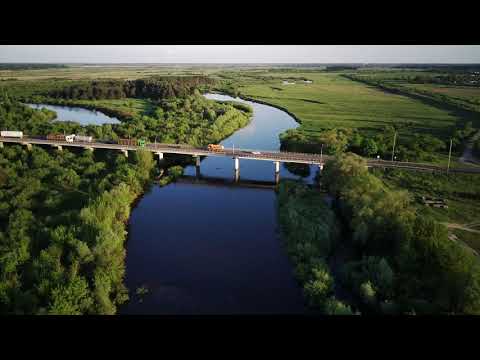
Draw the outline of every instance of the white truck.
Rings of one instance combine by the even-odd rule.
[[[85,136],[79,135],[75,135],[75,142],[90,142],[88,143],[92,142],[93,138],[92,136]]]
[[[23,132],[19,131],[1,131],[0,134],[1,137],[20,138],[23,138]]]
[[[73,143],[76,136],[77,135],[71,134],[73,135],[69,135],[65,136],[66,143],[67,142]]]

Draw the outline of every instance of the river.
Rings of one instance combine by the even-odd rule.
[[[130,291],[130,301],[118,309],[120,314],[299,314],[307,312],[301,290],[293,276],[293,268],[281,243],[277,213],[276,194],[273,187],[244,187],[233,184],[234,172],[232,159],[217,157],[202,158],[200,175],[206,180],[200,182],[195,180],[196,166],[186,166],[182,180],[163,187],[155,185],[143,196],[133,210],[129,222],[126,264],[126,284]],[[299,126],[290,115],[274,107],[217,94],[205,94],[207,98],[214,100],[233,100],[251,105],[254,111],[251,123],[221,142],[226,147],[262,150],[279,150],[279,134],[286,130]],[[241,159],[240,164],[240,184],[250,181],[275,182],[274,167],[272,162]],[[58,112],[57,120],[73,120],[85,124],[99,124],[115,120],[103,114],[84,109],[62,107],[42,104],[34,107],[45,107]],[[290,172],[282,165],[280,171],[280,178],[300,178]],[[144,285],[150,292],[141,298],[136,295],[136,289]],[[313,166],[309,175],[302,179],[310,183],[318,170]],[[221,179],[225,181],[213,181],[209,178]]]
[[[228,181],[234,177],[233,160],[227,158],[207,157],[201,161],[201,176],[227,179],[227,184],[177,182],[164,187],[154,186],[146,193],[132,212],[129,225],[129,236],[127,241],[126,276],[126,285],[130,289],[131,301],[119,309],[122,314],[296,314],[306,312],[301,291],[293,275],[293,268],[281,243],[277,218],[276,192],[272,189],[248,188],[228,185]],[[254,112],[251,123],[222,142],[223,146],[265,150],[278,150],[280,145],[278,135],[285,130],[299,126],[294,119],[284,112],[273,107],[216,94],[206,94],[207,98],[215,100],[234,100],[252,105]],[[240,179],[274,181],[274,164],[269,162],[250,160],[240,160]],[[134,292],[140,286],[146,286],[150,292],[141,299]],[[298,178],[282,166],[280,176],[284,178]],[[183,173],[188,176],[195,176],[195,166],[188,166]],[[308,181],[315,175],[315,171],[311,171]]]

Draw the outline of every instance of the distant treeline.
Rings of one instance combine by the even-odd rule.
[[[25,70],[40,69],[61,68],[65,68],[68,66],[61,64],[39,64],[17,63],[14,64],[10,63],[0,63],[0,70]]]
[[[60,89],[56,89],[49,92],[48,96],[56,98],[73,99],[109,99],[132,98],[150,98],[154,100],[177,97],[183,97],[193,94],[195,89],[214,84],[214,80],[207,77],[199,76],[187,76],[183,77],[154,77],[147,79],[141,79],[130,81],[113,80],[101,81],[95,81],[87,83],[76,84]]]

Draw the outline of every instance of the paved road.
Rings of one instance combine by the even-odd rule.
[[[334,158],[332,156],[316,154],[275,151],[270,151],[239,149],[226,149],[219,151],[210,151],[204,148],[196,148],[188,145],[160,144],[145,145],[145,149],[156,153],[189,155],[194,156],[209,156],[234,157],[241,159],[251,159],[267,161],[275,161],[287,163],[298,163],[318,165],[322,165],[327,161]],[[115,143],[101,142],[72,142],[48,140],[34,137],[20,139],[16,138],[4,138],[0,137],[0,143],[38,144],[42,145],[89,148],[108,149],[123,151],[135,151],[139,149],[139,146],[121,145]],[[417,163],[367,159],[367,166],[378,168],[393,168],[416,171],[439,172],[445,172],[447,168],[435,165]],[[450,172],[455,173],[463,173],[480,174],[480,167],[476,168],[450,168]]]

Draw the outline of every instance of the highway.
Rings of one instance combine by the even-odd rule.
[[[212,156],[236,158],[288,163],[297,163],[323,166],[325,162],[334,158],[332,156],[316,154],[276,151],[268,151],[245,149],[232,149],[228,148],[217,151],[210,151],[205,148],[198,148],[187,145],[165,144],[157,143],[145,145],[144,149],[161,155],[162,159],[164,154],[174,154],[196,156]],[[43,138],[34,137],[26,138],[12,138],[0,137],[0,144],[7,143],[16,143],[26,145],[30,144],[47,145],[57,147],[75,147],[95,149],[109,149],[127,152],[130,151],[135,151],[141,148],[140,146],[126,145],[121,145],[116,143],[102,142],[71,142],[52,140],[47,140]],[[391,161],[371,159],[367,159],[367,167],[376,168],[393,168],[417,171],[438,172],[446,172],[447,168],[436,165],[408,162]],[[480,167],[476,168],[466,168],[450,168],[449,172],[456,173],[463,173],[480,174]]]

